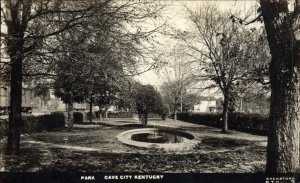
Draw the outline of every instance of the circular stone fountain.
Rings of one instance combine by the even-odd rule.
[[[194,136],[188,133],[180,131],[167,129],[147,128],[142,128],[144,129],[139,129],[129,130],[121,133],[116,136],[118,140],[125,144],[135,146],[137,147],[152,148],[162,149],[168,151],[182,151],[191,149],[195,147],[198,143],[198,141],[194,140]]]

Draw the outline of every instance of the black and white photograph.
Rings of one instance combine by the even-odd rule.
[[[0,100],[0,183],[47,182],[86,182],[121,183],[125,182],[162,183],[230,183],[300,183],[300,0],[1,0]]]

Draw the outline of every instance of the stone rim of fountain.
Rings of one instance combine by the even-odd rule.
[[[156,131],[161,129],[155,128],[144,128],[140,129],[137,129],[129,130],[122,132],[115,137],[121,142],[127,145],[138,147],[147,148],[161,149],[167,151],[184,151],[189,150],[193,148],[197,145],[198,145],[199,141],[193,139],[191,140],[184,138],[182,142],[178,143],[157,143],[143,142],[131,140],[131,136],[135,134],[139,134],[142,133]],[[184,133],[194,137],[192,134],[186,132],[180,131],[180,133]],[[177,131],[175,130],[165,130],[168,131]]]

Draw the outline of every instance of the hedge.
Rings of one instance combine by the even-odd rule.
[[[74,110],[73,116],[74,120],[74,124],[83,124],[84,120],[83,122],[84,118],[85,113],[83,112],[75,112]]]
[[[267,132],[267,131],[269,128],[269,116],[266,114],[262,114],[254,113],[250,114],[242,113],[234,113],[229,115],[229,123],[228,121],[229,128],[234,129],[246,131],[260,132]]]
[[[124,111],[120,112],[108,112],[107,117],[110,118],[133,118],[133,113],[131,112],[127,112]]]
[[[86,115],[86,119],[89,120],[90,120],[91,117],[90,112],[86,112],[85,115]],[[94,110],[92,113],[92,119],[94,119],[98,116],[96,116],[96,112]]]
[[[23,116],[22,118],[21,129],[21,133],[29,133],[47,131],[51,131],[59,128],[63,128],[65,124],[65,118],[62,112],[52,112],[54,113],[37,116],[31,116],[33,115],[27,116]],[[8,125],[8,119],[1,119],[0,122],[0,139],[7,135]]]
[[[162,118],[162,115],[151,113],[149,113],[148,116],[148,118]]]
[[[23,119],[23,125],[21,131],[24,133],[40,132],[45,131],[51,131],[58,128],[63,128],[65,124],[65,118],[63,113],[61,112],[52,112],[54,113],[37,116],[25,116],[21,119]]]
[[[228,128],[243,131],[259,134],[266,135],[269,127],[269,119],[267,114],[261,114],[255,113],[251,114],[241,113],[232,113],[228,115]],[[177,113],[177,119],[182,121],[211,126],[217,127],[221,128],[223,124],[222,121],[222,114],[218,113]]]
[[[7,135],[8,125],[8,120],[6,119],[0,119],[0,140],[6,136]]]

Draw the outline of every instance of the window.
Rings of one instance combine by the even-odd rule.
[[[209,107],[209,112],[215,112],[216,108],[214,107]]]

